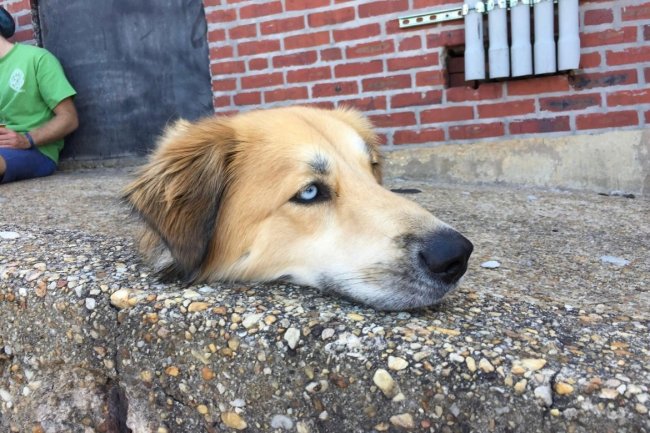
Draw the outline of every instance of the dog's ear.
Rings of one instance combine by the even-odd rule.
[[[331,112],[334,116],[351,126],[362,138],[366,144],[369,155],[372,172],[378,183],[382,184],[382,171],[383,159],[379,149],[380,139],[374,130],[372,123],[369,119],[358,111],[354,109],[346,107],[341,107]]]
[[[182,120],[167,128],[149,161],[140,171],[136,180],[126,187],[124,198],[166,245],[174,261],[163,273],[191,281],[196,278],[207,251],[214,230],[221,199],[227,184],[227,166],[230,152],[235,141],[233,129],[228,125],[227,120],[208,118],[193,124]]]

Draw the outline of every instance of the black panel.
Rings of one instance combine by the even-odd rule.
[[[201,0],[39,0],[38,5],[43,45],[58,57],[78,94],[75,101],[79,112],[80,128],[67,138],[62,156],[80,159],[93,159],[145,154],[151,148],[162,129],[169,121],[180,117],[195,119],[213,112],[209,56],[206,36],[207,26]]]

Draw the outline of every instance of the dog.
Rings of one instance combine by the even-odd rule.
[[[182,119],[167,127],[148,161],[125,191],[124,198],[147,225],[140,245],[144,255],[163,276],[180,279],[188,283],[220,281],[261,282],[281,280],[338,294],[381,310],[407,310],[438,304],[445,294],[455,287],[466,270],[473,246],[469,240],[420,206],[383,187],[379,139],[368,119],[355,110],[342,108],[332,110],[300,106],[251,111],[228,117],[209,117],[192,123]]]

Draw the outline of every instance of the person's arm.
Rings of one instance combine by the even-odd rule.
[[[44,124],[35,129],[28,131],[32,138],[36,146],[44,145],[63,138],[78,128],[78,119],[76,110],[72,98],[70,97],[61,101],[54,109],[54,117]],[[24,134],[18,133],[6,128],[0,128],[0,147],[7,147],[21,149],[27,149],[32,146]]]

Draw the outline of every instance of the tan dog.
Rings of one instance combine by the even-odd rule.
[[[386,310],[409,309],[435,304],[453,287],[464,273],[473,247],[469,241],[418,205],[381,187],[381,168],[376,136],[368,120],[355,111],[342,109],[330,110],[302,107],[292,107],[257,111],[224,118],[210,117],[192,124],[182,120],[167,129],[149,162],[126,191],[125,197],[148,224],[149,230],[142,240],[143,253],[165,274],[190,282],[223,280],[234,281],[269,281],[281,279],[331,292]]]

